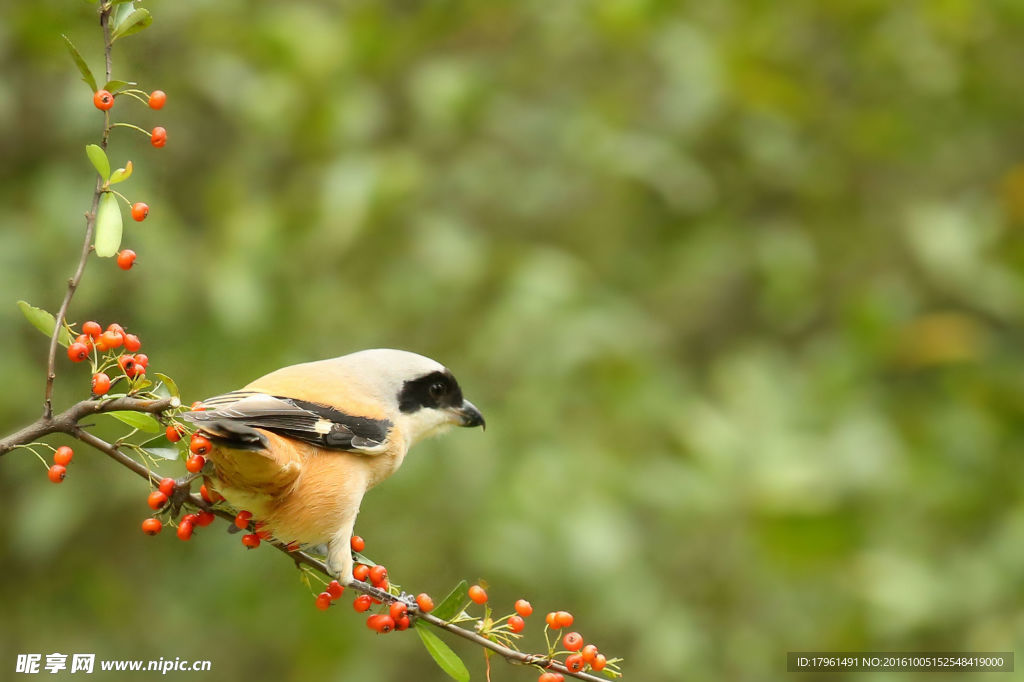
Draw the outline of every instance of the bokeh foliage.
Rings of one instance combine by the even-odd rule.
[[[117,320],[142,336],[153,368],[173,375],[191,400],[232,388],[278,366],[380,345],[416,350],[447,363],[489,420],[487,433],[458,432],[419,446],[394,478],[368,496],[357,529],[398,581],[438,594],[460,578],[486,577],[499,604],[526,594],[540,611],[569,607],[583,633],[609,653],[624,655],[633,680],[758,680],[783,678],[787,649],[1008,650],[1022,643],[1024,542],[1021,319],[1024,308],[1024,177],[1020,75],[1024,5],[1015,1],[672,2],[665,0],[442,2],[153,2],[154,27],[119,45],[115,74],[170,93],[163,112],[120,100],[113,112],[146,127],[165,125],[170,142],[159,152],[129,130],[114,131],[112,163],[133,159],[137,171],[124,190],[153,207],[146,223],[128,225],[126,243],[141,255],[128,274],[108,262],[91,262],[71,319]],[[11,671],[14,652],[95,652],[102,658],[211,658],[217,679],[443,680],[413,636],[373,637],[349,607],[318,613],[286,560],[271,550],[249,552],[218,528],[187,544],[137,531],[147,511],[140,481],[83,451],[58,489],[30,455],[8,455],[0,465],[0,666]],[[46,343],[20,319],[16,298],[54,309],[76,253],[93,180],[82,150],[101,124],[60,40],[66,31],[97,69],[100,53],[92,5],[70,0],[4,3],[0,33],[0,303],[3,430],[31,421],[40,409]],[[87,392],[85,371],[62,362],[57,397],[66,404]],[[498,662],[494,680],[533,679]],[[482,655],[455,642],[481,680]]]

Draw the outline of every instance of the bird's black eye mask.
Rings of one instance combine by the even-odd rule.
[[[404,383],[398,395],[398,403],[401,412],[406,413],[414,412],[422,408],[436,408],[461,407],[463,403],[462,391],[454,377],[448,372],[437,371]]]

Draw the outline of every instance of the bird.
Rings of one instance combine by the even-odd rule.
[[[409,351],[380,348],[359,351],[338,357],[288,366],[260,377],[238,390],[209,398],[182,416],[211,442],[203,472],[207,484],[236,508],[249,511],[276,540],[302,547],[326,546],[326,568],[343,585],[352,583],[353,560],[349,543],[364,494],[397,471],[412,446],[451,427],[487,427],[479,408],[465,398],[452,372],[435,360]]]

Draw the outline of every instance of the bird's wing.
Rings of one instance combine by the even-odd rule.
[[[386,440],[392,425],[390,421],[354,416],[323,404],[251,391],[237,391],[202,401],[205,410],[186,413],[184,418],[202,428],[206,424],[225,421],[267,431],[325,448],[367,454],[376,454],[386,449]]]

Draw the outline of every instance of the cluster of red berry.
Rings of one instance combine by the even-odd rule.
[[[48,470],[48,476],[50,481],[58,484],[62,482],[66,476],[67,468],[73,457],[73,449],[68,446],[60,446],[55,450],[53,459],[54,463]]]
[[[177,535],[182,540],[187,540],[191,538],[195,527],[204,527],[210,525],[216,517],[212,512],[204,510],[186,515],[178,522]],[[178,482],[174,478],[166,477],[160,481],[157,489],[149,493],[147,500],[148,506],[155,511],[166,510],[168,503],[178,486]],[[152,517],[144,520],[141,527],[144,533],[148,535],[155,535],[162,531],[164,523],[158,518]]]
[[[144,92],[133,90],[126,90],[116,93],[112,93],[104,89],[95,92],[93,96],[93,103],[96,108],[105,112],[109,111],[114,105],[116,96],[120,94],[130,95],[140,99]],[[144,101],[151,109],[158,110],[162,109],[167,100],[167,94],[161,90],[153,90]],[[156,126],[148,133],[152,146],[160,148],[165,146],[167,139],[167,130],[160,126]]]

